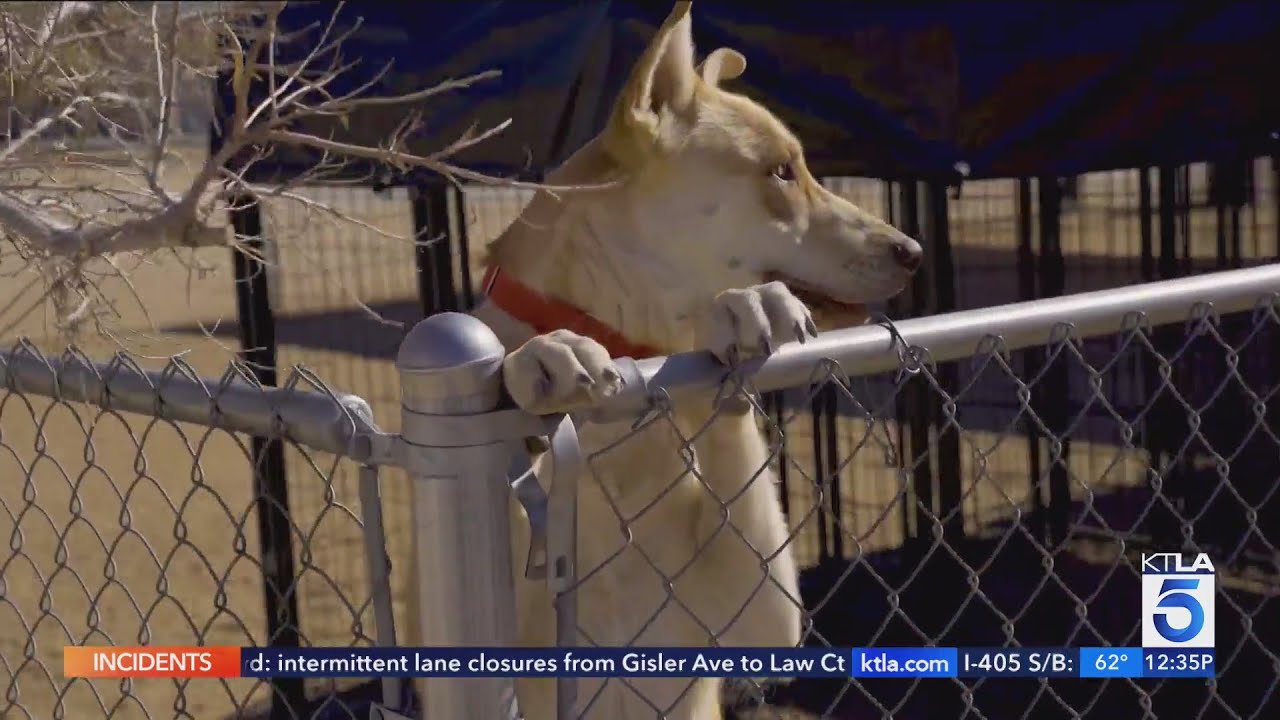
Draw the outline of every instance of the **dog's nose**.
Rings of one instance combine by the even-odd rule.
[[[923,249],[919,243],[909,238],[892,243],[891,251],[894,259],[903,269],[913,273],[919,268],[923,259]]]

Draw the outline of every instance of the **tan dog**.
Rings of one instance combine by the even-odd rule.
[[[923,258],[918,243],[823,187],[808,172],[800,143],[768,110],[717,85],[744,72],[746,60],[734,50],[718,49],[696,67],[688,3],[678,3],[634,68],[604,132],[547,178],[550,185],[618,183],[614,190],[539,194],[492,247],[487,301],[474,311],[512,351],[504,361],[505,386],[519,407],[543,415],[616,392],[621,378],[610,357],[709,350],[726,363],[771,352],[777,346],[818,332],[806,299],[825,325],[864,321],[861,303],[885,299],[901,290]],[[675,408],[674,422],[657,422],[634,434],[629,423],[581,427],[584,452],[599,452],[579,493],[578,622],[581,646],[796,646],[801,640],[803,614],[788,534],[762,436],[748,406],[722,407],[712,423],[710,401]],[[610,720],[664,717],[702,720],[721,717],[718,679],[579,680],[578,714]],[[521,509],[512,503],[520,643],[555,646],[555,615],[547,585],[522,577],[530,530]],[[519,703],[527,720],[555,718],[554,680],[520,680]]]

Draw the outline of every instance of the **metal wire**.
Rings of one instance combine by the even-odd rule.
[[[785,541],[803,569],[800,597],[790,597],[805,628],[803,644],[822,646],[1134,646],[1139,619],[1139,551],[1206,551],[1220,568],[1218,639],[1221,672],[1214,682],[1016,680],[798,682],[777,688],[748,681],[729,683],[728,695],[744,717],[795,717],[795,706],[825,717],[912,717],[923,708],[946,717],[1260,717],[1280,682],[1280,636],[1261,628],[1280,585],[1276,529],[1258,521],[1275,515],[1278,387],[1275,364],[1246,363],[1246,355],[1271,352],[1280,332],[1280,265],[1098,293],[842,331],[725,373],[702,355],[654,359],[629,367],[640,389],[581,410],[591,478],[578,515],[609,513],[592,528],[618,527],[579,549],[576,613],[579,646],[661,645],[676,625],[697,626],[698,644],[750,646],[742,638],[762,635],[728,628],[751,613],[753,599],[783,586],[767,569],[783,548],[759,547],[760,531],[736,505],[756,482],[773,486],[782,474],[790,532]],[[578,680],[579,708],[561,718],[606,716],[601,701],[611,685],[643,697],[656,717],[673,711],[695,681],[659,696],[637,679]],[[724,473],[740,459],[715,451],[717,427],[731,428],[746,411],[768,442],[765,463],[729,478]],[[945,509],[918,494],[912,480],[922,469],[938,483],[939,446],[948,435],[960,445],[959,506]],[[713,543],[735,543],[754,557],[725,572],[713,603],[687,579]],[[898,439],[898,397],[916,386],[941,409],[923,446]],[[1049,421],[1035,391],[1057,367],[1068,379],[1065,424]],[[673,560],[670,536],[689,532],[674,509],[701,507],[718,521],[685,538],[692,554]],[[1147,441],[1156,419],[1180,418],[1173,458],[1152,453]],[[824,404],[836,409],[835,436],[815,443],[807,409]],[[1021,429],[1030,427],[1044,439],[1046,463],[1032,472]],[[1043,499],[1055,470],[1066,471],[1069,496]],[[971,400],[995,392],[1008,400],[998,413]],[[1016,362],[1013,350],[1040,347],[1042,363]],[[660,596],[637,615],[618,619],[619,607],[638,608],[646,594]],[[1045,513],[1067,518],[1061,537],[1046,530]],[[953,381],[941,380],[942,361],[957,361]],[[1179,476],[1176,458],[1202,471]],[[826,446],[839,449],[834,463],[819,455]],[[627,416],[642,401],[644,414]]]
[[[731,683],[732,702],[753,717],[795,717],[798,708],[829,717],[908,717],[927,709],[959,717],[1261,717],[1280,680],[1274,599],[1279,590],[1276,539],[1277,378],[1273,353],[1280,328],[1280,265],[841,331],[725,372],[701,352],[628,364],[628,391],[573,414],[589,468],[577,517],[607,517],[618,535],[581,543],[570,594],[595,585],[608,597],[635,591],[618,577],[659,590],[654,606],[608,628],[593,624],[593,595],[579,595],[575,615],[558,619],[578,631],[578,645],[644,643],[675,617],[716,645],[772,629],[754,621],[758,599],[783,593],[796,610],[805,645],[1133,645],[1138,607],[1136,553],[1146,549],[1207,551],[1219,568],[1219,677],[1207,685],[1150,681],[999,681]],[[259,387],[234,364],[220,379],[202,378],[180,360],[150,372],[126,356],[98,365],[73,348],[55,359],[22,342],[0,356],[0,569],[0,716],[29,718],[253,716],[270,691],[261,681],[67,681],[58,670],[60,647],[71,644],[267,645],[264,593],[306,595],[303,643],[358,646],[393,642],[391,599],[379,514],[354,502],[376,502],[374,465],[401,465],[394,436],[379,431],[361,399],[336,393],[301,368],[279,389]],[[287,508],[297,556],[289,587],[263,587],[277,559],[257,553],[258,490],[249,483],[251,434],[288,443],[291,482],[318,486],[312,504]],[[709,614],[704,599],[681,593],[694,562],[727,547],[748,555]],[[657,554],[662,505],[701,497],[701,530],[683,556]],[[784,496],[788,528],[780,546],[769,547],[734,508],[761,487]],[[766,440],[758,463],[725,476],[707,445],[751,422]],[[938,408],[923,439],[902,434],[899,396],[914,391]],[[959,446],[960,486],[934,495],[920,481],[946,482],[938,470],[944,439]],[[315,710],[355,716],[336,682],[312,681]],[[325,551],[336,543],[362,544],[366,576],[357,581]],[[527,434],[532,426],[505,410],[466,418],[497,432]],[[786,547],[803,570],[797,593],[765,571]],[[1039,387],[1065,373],[1065,418],[1049,419]],[[578,687],[579,709],[590,713],[602,688]],[[1024,432],[1037,438],[1045,463],[1032,467]],[[634,468],[670,471],[638,488]],[[657,716],[680,697],[645,698]],[[611,679],[643,695],[653,686],[638,680]],[[1066,495],[1050,492],[1055,472],[1068,478]],[[828,424],[809,423],[810,408],[822,408]],[[1066,518],[1065,532],[1056,534],[1046,515]],[[1041,350],[1037,364],[1017,355],[1027,347]],[[362,475],[360,485],[345,488],[339,477]]]
[[[383,540],[380,510],[359,505],[358,488],[339,480],[360,468],[350,457],[367,457],[374,438],[381,437],[361,399],[334,393],[306,371],[297,370],[280,389],[256,386],[241,366],[232,365],[221,378],[202,378],[178,358],[159,371],[145,371],[124,354],[98,365],[73,348],[59,357],[47,357],[24,341],[0,355],[0,534],[6,545],[0,556],[0,717],[29,719],[111,717],[254,717],[270,699],[270,686],[258,680],[89,680],[62,677],[61,652],[66,645],[270,645],[262,603],[266,593],[304,596],[309,602],[299,632],[304,644],[365,646],[395,641],[390,622],[391,596],[385,567],[354,574],[325,551],[337,544]],[[276,558],[260,556],[256,518],[261,491],[251,483],[249,433],[287,443],[291,483],[321,488],[287,510],[296,552],[293,581],[286,587],[264,587]],[[367,715],[338,693],[353,681],[309,681],[308,694],[337,718]],[[376,486],[364,489],[368,502],[377,502]]]

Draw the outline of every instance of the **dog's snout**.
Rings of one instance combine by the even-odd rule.
[[[904,238],[899,240],[891,241],[891,253],[896,263],[908,272],[915,272],[920,266],[923,260],[923,250],[919,243],[909,238]]]

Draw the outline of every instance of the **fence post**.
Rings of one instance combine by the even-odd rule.
[[[1019,178],[1017,186],[1018,281],[1020,301],[1034,300],[1038,297],[1036,268],[1037,256],[1034,241],[1033,222],[1034,214],[1032,208],[1033,194],[1031,178]],[[1029,493],[1031,504],[1031,510],[1028,521],[1033,537],[1040,542],[1045,542],[1047,537],[1047,513],[1041,487],[1042,436],[1039,427],[1026,411],[1034,406],[1032,398],[1027,398],[1025,407],[1019,407],[1018,412],[1024,429],[1027,450]],[[1042,352],[1038,350],[1024,350],[1019,352],[1022,373],[1029,376],[1042,362]]]
[[[405,337],[397,357],[402,397],[402,435],[407,469],[414,484],[412,512],[416,558],[418,643],[429,646],[501,647],[514,645],[516,632],[508,508],[508,479],[512,442],[483,417],[496,409],[502,396],[501,365],[506,350],[485,323],[462,313],[442,312],[420,321]],[[516,718],[514,682],[511,678],[426,678],[419,685],[423,718]]]
[[[424,316],[431,316],[438,312],[454,311],[458,309],[458,299],[454,284],[452,260],[453,238],[449,216],[450,197],[453,189],[440,179],[414,185],[411,190],[413,220],[415,228],[415,255],[419,284],[419,294]]]
[[[301,639],[290,506],[283,442],[277,437],[252,436],[250,451],[265,597],[266,644],[281,647],[299,647]],[[263,234],[261,208],[257,198],[249,194],[236,194],[229,199],[231,223],[243,247],[232,248],[242,358],[257,381],[267,388],[277,386],[277,346],[265,256],[267,244]],[[271,678],[271,720],[292,718],[303,712],[306,704],[305,684],[303,678]]]
[[[950,233],[949,197],[946,183],[933,180],[925,185],[926,208],[923,217],[925,221],[920,238],[927,250],[929,265],[932,269],[933,292],[930,314],[947,313],[956,310],[956,271]],[[948,414],[940,397],[934,397],[932,401],[936,434],[938,475],[939,479],[937,505],[945,541],[955,543],[963,539],[965,528],[963,501],[963,481],[961,475],[960,428],[947,426]],[[938,364],[937,379],[941,388],[955,401],[959,383],[958,365],[955,361]]]
[[[1069,358],[1062,355],[1055,356],[1047,346],[1039,357],[1043,376],[1033,389],[1034,406],[1052,435],[1049,439],[1051,449],[1056,442],[1060,451],[1050,453],[1047,471],[1048,485],[1047,515],[1045,524],[1049,546],[1053,548],[1069,539],[1071,505],[1069,468],[1070,458],[1070,444],[1068,434],[1070,407]],[[1037,270],[1040,293],[1044,297],[1059,297],[1065,292],[1065,262],[1061,245],[1061,223],[1062,197],[1058,176],[1045,176],[1038,179],[1039,261]]]

